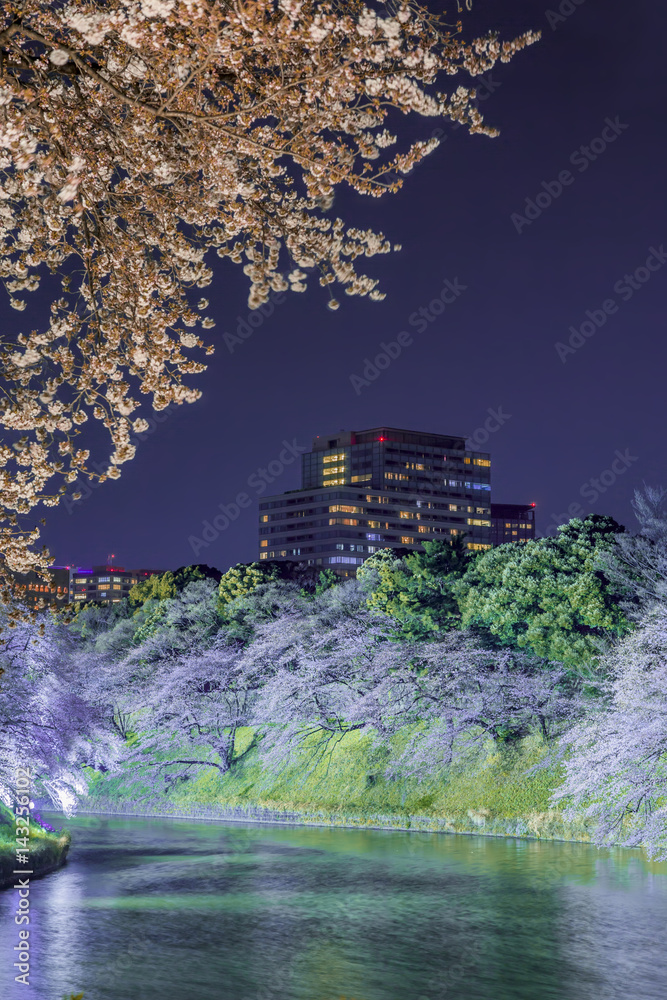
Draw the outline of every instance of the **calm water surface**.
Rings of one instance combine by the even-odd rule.
[[[14,984],[12,947],[18,940],[13,918],[17,897],[13,891],[0,893],[0,998],[60,1000],[64,993],[83,991],[85,1000],[419,1000],[665,1000],[667,996],[667,865],[648,865],[633,851],[598,851],[588,846],[476,837],[271,826],[80,817],[68,823],[75,840],[65,869],[31,884],[31,986]]]

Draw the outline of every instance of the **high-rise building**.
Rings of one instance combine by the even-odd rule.
[[[70,601],[75,604],[92,601],[106,604],[115,603],[127,597],[132,586],[155,574],[162,574],[164,570],[127,570],[119,566],[108,564],[88,568],[72,567],[69,572],[69,583]]]
[[[424,541],[464,536],[469,550],[483,550],[491,547],[490,475],[491,463],[488,453],[466,450],[464,437],[429,434],[388,427],[340,433],[314,438],[312,451],[302,455],[302,489],[261,499],[259,506],[260,530],[260,559],[297,561],[332,569],[342,576],[352,576],[369,555],[381,548],[418,550]]]
[[[535,503],[524,505],[516,504],[495,504],[491,505],[491,516],[492,528],[491,539],[494,546],[512,542],[524,543],[535,538]]]

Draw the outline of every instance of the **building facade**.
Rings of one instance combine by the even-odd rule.
[[[88,568],[71,567],[69,571],[69,589],[70,601],[74,604],[92,601],[105,604],[116,603],[128,597],[131,587],[153,575],[163,573],[163,570],[126,570],[122,567],[113,565],[102,565]]]
[[[419,550],[424,541],[464,536],[469,549],[478,551],[491,548],[491,462],[488,453],[466,450],[464,438],[382,427],[314,438],[312,451],[302,456],[302,489],[260,500],[260,560],[291,560],[331,569],[343,576],[354,576],[359,565],[374,552],[383,548]]]
[[[492,526],[491,539],[494,546],[512,542],[524,543],[535,538],[535,504],[522,505],[518,504],[491,504],[491,518]]]
[[[17,590],[30,607],[36,607],[42,604],[49,606],[56,606],[66,605],[69,601],[69,567],[57,566],[51,566],[48,570],[51,580],[46,582],[35,572],[17,575],[16,580]]]

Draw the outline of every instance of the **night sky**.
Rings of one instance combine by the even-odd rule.
[[[314,435],[384,425],[481,438],[491,410],[502,415],[482,449],[492,453],[494,501],[537,503],[539,535],[568,517],[568,508],[610,514],[635,530],[630,499],[641,484],[665,484],[665,312],[667,301],[667,219],[665,209],[667,81],[664,66],[667,9],[655,0],[562,2],[565,15],[551,28],[543,0],[474,0],[475,13],[466,17],[466,34],[496,26],[505,38],[529,28],[542,29],[543,40],[485,78],[479,110],[502,134],[494,140],[446,127],[446,141],[407,179],[403,192],[376,201],[339,192],[332,210],[353,224],[381,229],[403,251],[362,262],[389,295],[382,304],[343,295],[340,310],[331,313],[315,280],[306,294],[291,294],[231,353],[222,336],[248,321],[246,278],[239,267],[216,259],[214,286],[208,289],[217,347],[207,372],[195,380],[204,398],[169,414],[138,447],[135,461],[122,467],[122,479],[99,486],[81,503],[48,510],[43,537],[59,564],[99,564],[112,552],[121,566],[167,568],[202,561],[221,569],[257,558],[258,469],[279,471],[266,495],[299,487],[300,460],[283,466],[285,441],[307,450]],[[195,552],[189,540],[243,491],[254,500],[213,542]],[[387,369],[365,387],[350,380],[403,330],[414,338]],[[460,293],[430,322],[411,316],[440,295],[447,279]],[[430,135],[439,123],[431,118],[400,122],[403,139]],[[570,180],[550,203],[546,190],[567,169]],[[541,196],[526,221],[526,200]]]

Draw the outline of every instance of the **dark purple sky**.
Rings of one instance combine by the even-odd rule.
[[[246,280],[239,267],[218,260],[214,286],[207,291],[215,318],[216,354],[198,384],[205,394],[198,404],[180,408],[147,436],[120,479],[95,490],[70,513],[66,507],[48,511],[43,536],[59,563],[102,563],[110,551],[125,567],[174,567],[197,560],[222,568],[257,557],[257,470],[279,462],[284,440],[308,449],[313,435],[385,424],[433,432],[472,435],[499,408],[506,417],[484,447],[493,458],[493,498],[500,502],[536,502],[540,534],[573,504],[634,526],[629,502],[636,486],[665,483],[665,421],[667,262],[653,271],[643,270],[651,248],[667,247],[665,200],[667,83],[664,56],[667,10],[655,0],[561,2],[568,15],[550,28],[543,2],[475,0],[468,28],[499,26],[504,37],[530,27],[543,30],[543,40],[488,76],[481,111],[503,133],[495,140],[455,130],[410,178],[401,194],[378,201],[339,194],[333,210],[352,223],[381,229],[404,250],[365,262],[389,296],[380,304],[344,296],[340,310],[331,313],[318,286],[286,300],[231,354],[222,338],[248,317]],[[349,376],[363,374],[364,362],[404,330],[414,339],[376,380],[356,393]],[[215,540],[195,554],[189,541],[242,491],[254,500]],[[466,289],[421,331],[408,318],[439,295],[446,279]],[[530,224],[511,219],[566,169],[570,181]],[[561,359],[557,350],[589,317],[606,322]],[[266,492],[281,492],[299,486],[298,460],[282,471]],[[431,134],[438,122],[426,119],[400,123],[406,137]],[[590,146],[594,161],[576,150]]]

